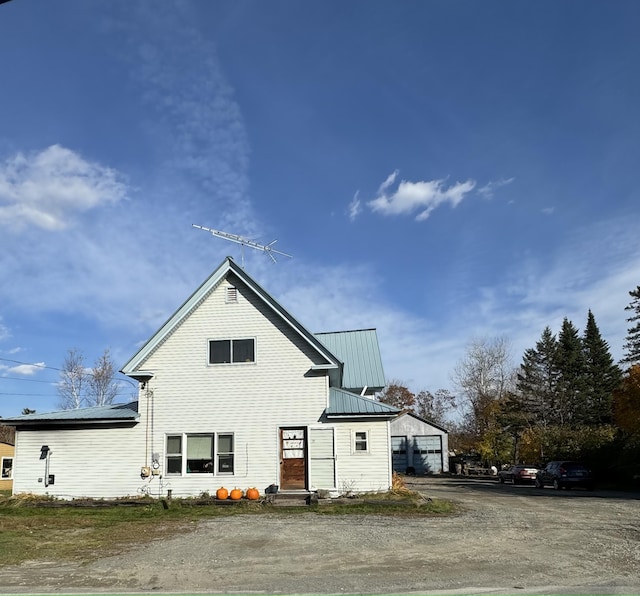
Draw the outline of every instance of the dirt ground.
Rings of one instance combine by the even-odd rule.
[[[193,531],[93,562],[66,564],[40,562],[13,567],[0,567],[0,593],[97,592],[244,592],[300,594],[319,593],[401,593],[406,592],[484,594],[543,593],[640,594],[640,494],[605,492],[565,491],[499,484],[495,479],[451,478],[415,478],[409,484],[429,496],[459,501],[463,511],[454,517],[398,519],[393,517],[296,515],[235,516],[206,520],[194,526]]]

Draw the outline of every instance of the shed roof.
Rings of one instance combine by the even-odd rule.
[[[316,333],[315,335],[329,351],[341,360],[344,364],[342,383],[342,387],[349,389],[361,389],[367,386],[372,393],[381,389],[386,385],[376,329],[355,330],[334,332]]]
[[[395,417],[400,411],[396,408],[384,403],[337,388],[330,388],[329,399],[329,405],[324,414],[329,418],[334,417]]]
[[[64,423],[68,424],[91,423],[98,423],[122,421],[133,421],[139,418],[138,407],[138,402],[134,401],[126,404],[113,404],[109,405],[56,411],[45,413],[37,413],[19,416],[14,418],[7,419],[3,419],[3,423],[15,426],[21,426],[40,425],[44,423]]]

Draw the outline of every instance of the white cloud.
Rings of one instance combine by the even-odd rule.
[[[16,374],[26,376],[32,376],[38,372],[42,371],[45,366],[45,362],[38,362],[40,363],[28,364],[21,364],[17,366],[12,367],[8,367],[6,370],[8,374]]]
[[[493,197],[496,190],[504,186],[511,184],[516,178],[512,177],[507,179],[500,179],[496,181],[490,181],[482,187],[477,189],[477,192],[487,199],[489,199]]]
[[[361,201],[359,197],[359,191],[355,193],[355,194],[352,200],[349,204],[349,218],[352,222],[358,217],[362,210]]]
[[[0,225],[16,227],[32,226],[49,230],[60,230],[68,227],[75,215],[111,203],[116,203],[125,197],[127,189],[120,176],[115,170],[83,159],[78,153],[58,145],[53,145],[41,151],[28,154],[20,153],[0,164]]]
[[[403,215],[412,214],[418,211],[415,221],[422,221],[428,218],[432,211],[443,204],[449,204],[453,207],[457,206],[476,185],[475,181],[471,180],[456,183],[447,187],[444,180],[437,180],[413,182],[402,180],[394,191],[389,193],[390,189],[395,185],[399,172],[396,170],[383,182],[379,188],[377,197],[367,203],[371,209],[384,215]]]

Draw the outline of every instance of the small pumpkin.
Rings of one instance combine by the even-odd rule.
[[[241,499],[243,495],[242,490],[236,487],[230,492],[230,498],[233,500],[239,500]]]
[[[246,491],[246,495],[247,499],[252,500],[258,500],[260,495],[260,494],[257,488],[253,487],[251,488],[250,488]]]
[[[220,500],[225,500],[229,497],[229,493],[227,489],[223,487],[220,487],[216,492],[216,498]]]

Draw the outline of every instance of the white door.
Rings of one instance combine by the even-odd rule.
[[[309,431],[309,452],[310,474],[310,485],[317,489],[336,489],[335,468],[334,428],[311,428]]]

